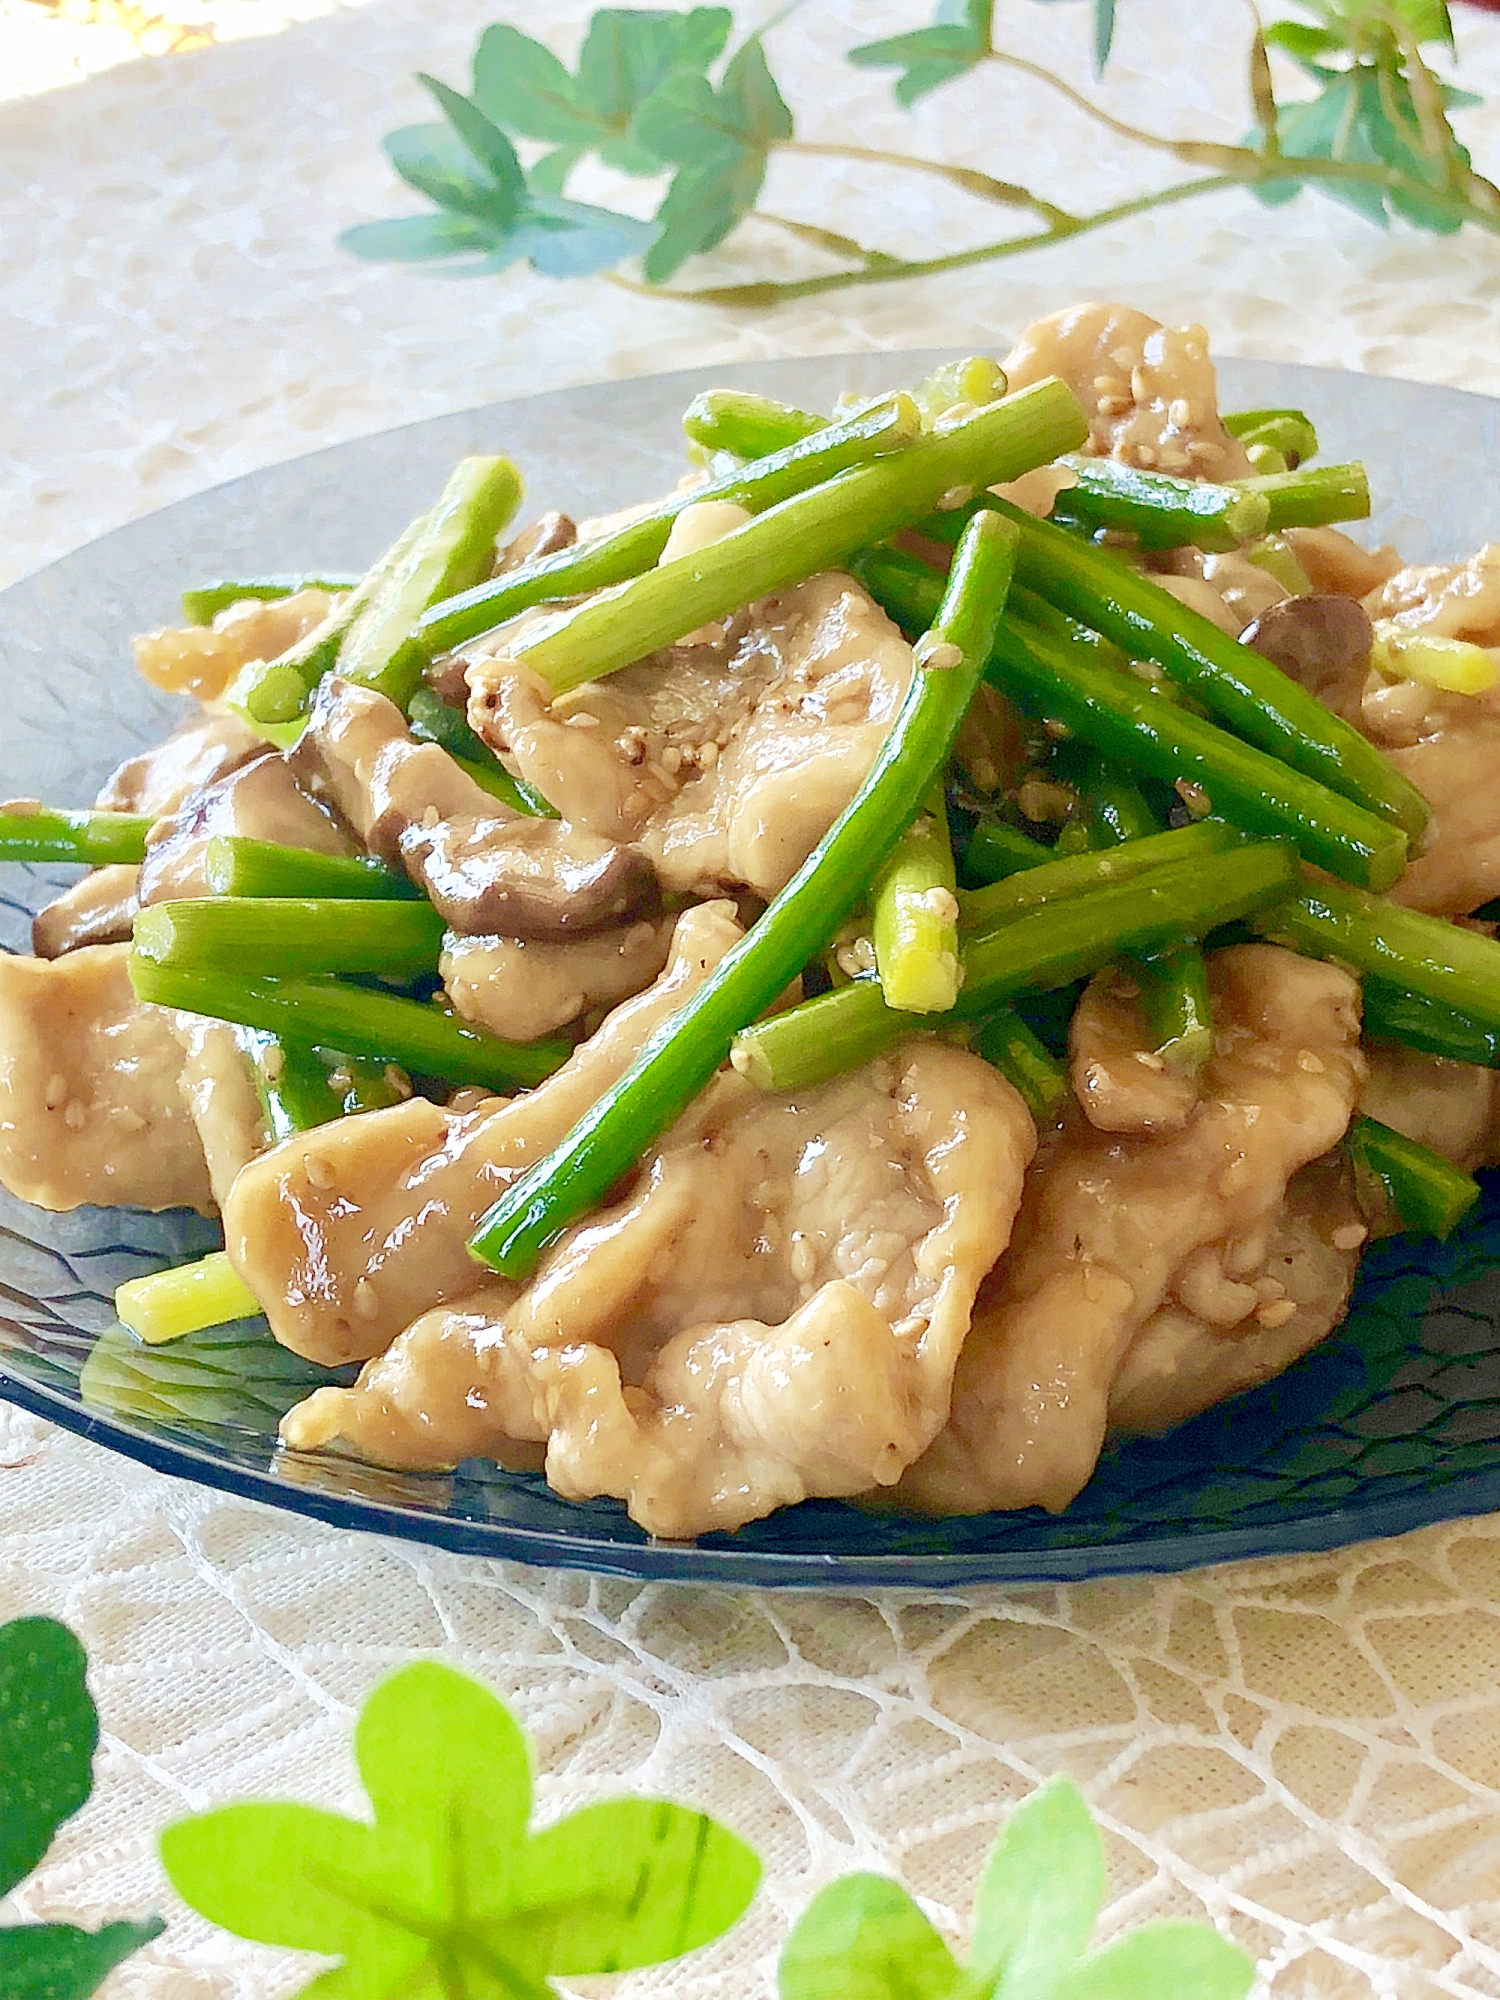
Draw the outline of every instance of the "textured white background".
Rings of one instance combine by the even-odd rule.
[[[877,1601],[684,1591],[544,1575],[352,1537],[171,1483],[18,1416],[0,1424],[0,1615],[46,1610],[69,1618],[88,1643],[106,1734],[96,1794],[19,1904],[29,1915],[107,1917],[161,1905],[169,1933],[114,1980],[115,2000],[280,1995],[297,1981],[289,1960],[218,1937],[171,1904],[153,1860],[152,1830],[178,1811],[236,1795],[294,1794],[355,1807],[346,1747],[351,1708],[384,1669],[424,1649],[479,1671],[521,1708],[538,1746],[544,1812],[626,1786],[670,1792],[716,1810],[766,1852],[769,1889],[729,1946],[630,1989],[697,2000],[769,1996],[778,1937],[814,1887],[851,1866],[897,1869],[949,1933],[962,1937],[973,1871],[1007,1803],[1058,1768],[1083,1781],[1108,1830],[1114,1922],[1206,1908],[1261,1958],[1278,1997],[1500,1995],[1500,1528],[1477,1521],[1335,1556],[1082,1588]],[[1381,236],[1324,201],[1268,214],[1238,194],[1140,219],[1107,234],[924,285],[841,292],[760,316],[634,299],[602,282],[557,287],[520,272],[469,287],[355,264],[332,247],[339,226],[407,207],[377,149],[382,131],[427,114],[409,73],[421,66],[458,80],[492,0],[377,0],[327,13],[260,0],[197,9],[248,40],[68,80],[125,48],[0,0],[0,576],[19,576],[107,528],[244,470],[393,423],[539,388],[718,359],[954,342],[1001,349],[1026,318],[1079,295],[1120,294],[1165,317],[1205,319],[1221,352],[1299,359],[1500,391],[1500,240]],[[1021,81],[987,73],[900,116],[879,79],[842,66],[841,48],[921,19],[915,0],[806,0],[771,42],[808,136],[920,148],[1096,205],[1146,186],[1158,163],[1103,143],[1073,112]],[[1239,133],[1237,64],[1248,16],[1235,0],[1126,0],[1108,99],[1174,129]],[[863,167],[800,163],[773,172],[769,205],[916,253],[980,240],[991,221],[961,196]],[[1085,9],[1001,0],[1005,35],[1084,79]],[[1500,24],[1462,16],[1465,80],[1497,101],[1465,127],[1481,166],[1500,169]],[[570,51],[586,9],[575,0],[536,0],[511,15]],[[786,258],[783,238],[766,231],[699,279]]]

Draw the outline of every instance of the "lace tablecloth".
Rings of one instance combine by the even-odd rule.
[[[160,1904],[167,1934],[114,1977],[117,2000],[279,1995],[297,1981],[294,1962],[217,1936],[172,1903],[154,1862],[153,1829],[185,1809],[248,1793],[356,1804],[346,1739],[353,1705],[387,1668],[425,1650],[475,1670],[516,1702],[535,1738],[544,1812],[629,1786],[701,1802],[763,1849],[769,1882],[751,1917],[724,1947],[630,1988],[663,1996],[770,1996],[779,1937],[815,1887],[854,1866],[897,1870],[947,1931],[961,1937],[977,1863],[1007,1805],[1055,1769],[1082,1781],[1107,1830],[1113,1923],[1206,1910],[1260,1957],[1277,1996],[1500,1995],[1500,1524],[1476,1520],[1330,1556],[1072,1588],[918,1597],[751,1596],[548,1575],[351,1536],[166,1480],[15,1415],[0,1427],[0,1615],[48,1610],[85,1637],[106,1732],[96,1794],[17,1905],[28,1914],[100,1920]],[[377,147],[385,128],[427,115],[409,74],[420,66],[457,79],[491,5],[375,0],[253,39],[122,67],[27,97],[16,66],[40,45],[9,3],[0,38],[0,286],[0,578],[19,575],[111,526],[242,470],[393,423],[536,388],[718,359],[952,342],[1000,350],[1026,318],[1079,295],[1122,295],[1166,318],[1206,320],[1220,351],[1308,360],[1500,391],[1500,241],[1379,235],[1344,210],[1311,198],[1271,216],[1238,193],[1144,217],[1104,235],[924,285],[845,291],[757,317],[636,299],[602,281],[556,287],[520,271],[465,288],[355,264],[332,247],[338,226],[403,206]],[[813,135],[899,145],[1020,174],[1058,198],[1116,199],[1141,185],[1142,155],[1112,159],[1072,111],[1028,86],[976,77],[901,117],[882,82],[838,61],[849,43],[914,24],[925,10],[887,0],[812,0],[775,29],[775,55]],[[1244,11],[1231,0],[1130,0],[1107,97],[1235,136]],[[917,249],[974,240],[964,199],[855,166],[772,171],[771,205],[838,228],[881,201],[885,240]],[[1009,3],[1001,12],[1016,47],[1064,61],[1081,81],[1086,9]],[[1481,165],[1500,162],[1500,22],[1462,18],[1467,82],[1498,101],[1467,128]],[[585,10],[576,0],[523,11],[569,50]],[[239,0],[242,31],[270,0]]]

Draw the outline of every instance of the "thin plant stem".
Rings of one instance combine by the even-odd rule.
[[[1092,119],[1117,135],[1153,149],[1165,151],[1188,163],[1223,168],[1250,149],[1204,141],[1178,140],[1137,127],[1114,116],[1043,66],[1005,51],[992,48],[987,59],[1013,69],[1047,85]]]
[[[777,143],[776,152],[809,157],[841,158],[925,173],[944,179],[977,197],[1009,207],[1029,209],[1053,223],[1076,221],[1072,214],[1017,184],[1004,181],[979,170],[926,158],[848,144],[790,140]]]

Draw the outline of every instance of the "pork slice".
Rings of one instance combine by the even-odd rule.
[[[1139,1004],[1140,988],[1126,971],[1108,967],[1091,979],[1069,1023],[1069,1070],[1074,1098],[1096,1130],[1115,1133],[1160,1133],[1181,1131],[1199,1100],[1199,1078],[1190,1070],[1171,1066],[1154,1053]]]
[[[0,1180],[13,1195],[49,1210],[69,1210],[85,1205],[212,1209],[211,1188],[195,1127],[178,1089],[184,1059],[165,1012],[136,1002],[128,976],[128,945],[83,947],[53,961],[0,954]]]
[[[204,897],[210,893],[205,871],[208,843],[215,836],[241,836],[344,857],[354,852],[354,844],[333,817],[299,789],[286,760],[276,750],[267,752],[185,797],[173,812],[158,820],[149,835],[137,893],[143,906],[164,901]]]
[[[1369,592],[1363,601],[1370,617],[1393,620],[1398,629],[1463,639],[1485,646],[1500,645],[1500,544],[1486,544],[1463,564],[1408,566],[1400,569]]]
[[[1243,477],[1253,470],[1243,448],[1219,420],[1216,377],[1208,352],[1208,335],[1200,325],[1171,330],[1140,311],[1124,306],[1084,303],[1047,316],[1028,327],[1002,365],[1012,393],[1055,374],[1075,393],[1090,423],[1089,451],[1146,469],[1213,480]]]
[[[1011,1249],[986,1288],[955,1378],[952,1416],[946,1430],[901,1483],[901,1499],[939,1515],[1036,1505],[1063,1510],[1090,1478],[1106,1433],[1111,1385],[1137,1334],[1171,1300],[1216,1325],[1233,1328],[1271,1303],[1247,1279],[1263,1270],[1289,1179],[1341,1139],[1364,1079],[1357,986],[1346,972],[1258,943],[1214,953],[1209,961],[1216,1035],[1199,1102],[1181,1130],[1158,1135],[1102,1133],[1076,1115],[1047,1148],[1028,1182]]]
[[[898,631],[852,579],[836,571],[815,577],[761,602],[701,643],[683,644],[555,699],[541,681],[503,654],[475,657],[468,668],[470,724],[520,776],[536,786],[570,822],[610,841],[639,843],[667,891],[706,896],[746,888],[768,900],[784,886],[854,795],[884,741],[910,680],[913,655]]]
[[[544,940],[490,936],[468,937],[450,931],[445,937],[439,972],[453,1005],[462,1016],[507,1039],[528,1043],[577,1021],[596,1008],[611,1007],[644,989],[664,968],[670,948],[674,920],[659,917],[572,940]]]
[[[341,600],[341,595],[310,587],[278,600],[243,599],[222,609],[207,626],[162,629],[135,637],[133,644],[137,669],[149,683],[166,691],[191,695],[204,702],[218,700],[243,666],[251,662],[274,660],[314,630]]]
[[[511,1182],[550,1150],[632,1061],[648,1035],[689,997],[742,933],[729,904],[699,905],[678,917],[668,964],[654,985],[616,1009],[560,1070],[534,1091],[507,1102],[496,1099],[464,1113],[447,1112],[419,1097],[292,1137],[242,1171],[225,1207],[226,1248],[241,1277],[264,1303],[276,1338],[307,1358],[331,1365],[378,1355],[420,1312],[473,1290],[477,1271],[466,1244],[483,1214]]]
[[[1342,1320],[1369,1229],[1357,1203],[1353,1174],[1344,1160],[1334,1155],[1303,1168],[1292,1177],[1268,1235],[1258,1267],[1236,1265],[1235,1278],[1257,1301],[1244,1316],[1228,1325],[1221,1316],[1194,1311],[1179,1298],[1170,1298],[1144,1321],[1125,1354],[1109,1390],[1109,1425],[1112,1431],[1159,1433],[1280,1373],[1319,1342]]]
[[[265,750],[264,742],[238,717],[227,710],[203,712],[178,726],[161,744],[122,763],[106,781],[94,801],[98,809],[159,816],[171,813],[191,793],[211,784]]]
[[[35,915],[32,921],[32,945],[37,957],[53,959],[84,946],[119,942],[129,938],[138,908],[139,866],[113,865],[91,870]]]
[[[1036,1138],[1029,1114],[1012,1088],[967,1052],[919,1039],[860,1072],[803,1094],[767,1098],[734,1075],[720,1076],[652,1154],[625,1200],[569,1231],[525,1289],[498,1290],[418,1321],[349,1391],[320,1391],[286,1419],[284,1438],[302,1449],[341,1438],[362,1453],[401,1466],[444,1464],[515,1441],[545,1441],[547,1478],[566,1498],[618,1497],[647,1532],[676,1539],[731,1528],[808,1497],[842,1497],[892,1485],[942,1425],[977,1285],[1005,1243]]]
[[[1429,802],[1433,814],[1421,846],[1390,893],[1395,901],[1434,915],[1465,916],[1500,894],[1500,796],[1493,779],[1500,756],[1500,687],[1469,697],[1408,680],[1391,681],[1373,671],[1362,691],[1358,727]]]
[[[194,1125],[205,1160],[214,1201],[221,1210],[240,1171],[251,1160],[266,1149],[269,1139],[250,1067],[234,1028],[230,1024],[180,1011],[169,1011],[166,1018],[183,1054],[178,1087]]]

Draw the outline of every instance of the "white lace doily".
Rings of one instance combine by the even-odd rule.
[[[751,1917],[721,1949],[623,1989],[690,2000],[769,2000],[777,1941],[814,1887],[852,1866],[897,1870],[946,1931],[962,1937],[976,1865],[1008,1804],[1054,1769],[1079,1778],[1108,1830],[1112,1924],[1205,1909],[1261,1958],[1278,1997],[1500,1995],[1500,1523],[1467,1522],[1343,1554],[1086,1587],[912,1598],[751,1597],[547,1575],[350,1536],[162,1479],[25,1417],[0,1429],[0,1614],[47,1610],[70,1620],[88,1644],[106,1734],[96,1793],[16,1908],[94,1922],[160,1905],[168,1933],[114,1977],[114,2000],[261,2000],[296,1984],[296,1964],[217,1935],[172,1904],[154,1862],[153,1831],[178,1812],[237,1795],[292,1795],[355,1807],[347,1738],[352,1709],[376,1677],[414,1652],[433,1651],[481,1674],[518,1705],[538,1745],[543,1813],[625,1787],[701,1802],[762,1848],[769,1881]],[[407,206],[377,147],[386,128],[427,115],[412,70],[460,78],[478,30],[500,5],[378,0],[189,54],[131,62],[52,89],[72,57],[20,0],[0,6],[0,384],[0,579],[22,574],[107,528],[237,472],[362,432],[536,387],[742,357],[953,342],[999,350],[1027,318],[1078,296],[1122,295],[1169,320],[1203,319],[1220,351],[1301,359],[1500,391],[1500,240],[1381,235],[1326,201],[1268,213],[1238,193],[1144,217],[1102,236],[924,284],[844,291],[759,316],[635,299],[601,281],[560,287],[519,272],[468,287],[354,263],[332,247],[338,227]],[[1061,199],[1111,200],[1148,183],[1153,160],[1107,147],[1067,107],[1012,79],[980,75],[901,116],[881,78],[845,67],[842,48],[922,19],[926,0],[806,0],[771,44],[810,135],[920,149],[1023,178]],[[1236,0],[1126,0],[1107,99],[1181,129],[1241,129],[1236,62],[1247,20]],[[974,241],[989,222],[960,196],[855,166],[776,166],[767,199],[777,209],[917,251]],[[1082,83],[1087,9],[1005,0],[997,11],[1013,47],[1065,63]],[[1500,24],[1464,14],[1465,81],[1496,101],[1464,127],[1481,166],[1500,166]],[[586,9],[576,0],[508,10],[570,51]],[[278,23],[313,10],[239,0],[235,29]]]

